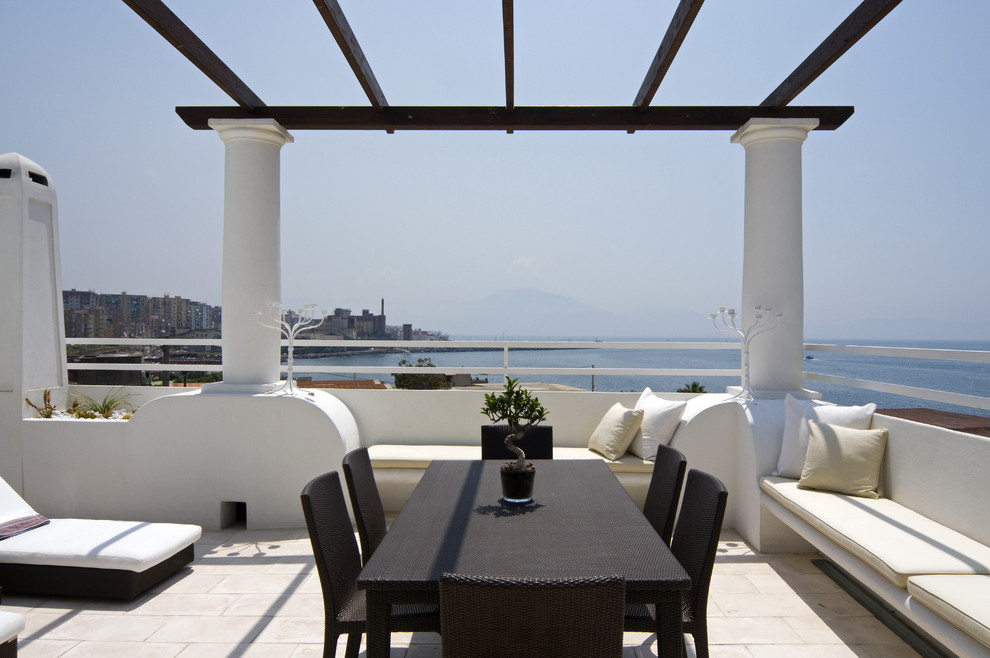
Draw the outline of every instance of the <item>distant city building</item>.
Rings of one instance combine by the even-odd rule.
[[[195,331],[221,331],[222,308],[176,296],[151,297],[126,293],[110,294],[74,290],[63,290],[63,300],[66,338],[155,338],[179,336]],[[314,338],[368,339],[387,340],[395,339],[414,340],[448,340],[443,333],[414,329],[412,325],[389,326],[386,321],[383,298],[379,315],[365,308],[360,315],[353,315],[349,308],[336,308],[328,315],[320,327],[306,336]],[[288,310],[285,317],[291,323],[299,319],[294,311]]]
[[[194,331],[221,331],[221,308],[175,296],[150,297],[142,295],[96,293],[92,291],[78,291],[73,289],[62,292],[65,315],[65,331],[67,337],[95,338],[114,338],[133,337],[137,338],[168,337],[185,334]]]

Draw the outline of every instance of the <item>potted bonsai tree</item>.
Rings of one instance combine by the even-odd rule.
[[[535,466],[526,460],[525,452],[515,443],[523,438],[530,429],[546,419],[548,412],[536,397],[532,396],[529,390],[519,387],[517,378],[507,378],[503,391],[497,394],[489,393],[485,395],[485,403],[480,411],[495,423],[505,421],[509,426],[510,430],[504,441],[506,448],[516,456],[516,460],[505,462],[501,468],[503,499],[510,503],[527,503],[532,501],[532,494],[535,475]]]

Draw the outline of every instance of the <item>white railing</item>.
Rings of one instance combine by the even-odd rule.
[[[481,374],[501,376],[535,375],[574,376],[670,376],[699,378],[707,376],[740,377],[741,369],[657,368],[548,367],[513,366],[510,360],[511,351],[558,349],[613,350],[739,350],[739,344],[732,342],[509,341],[407,341],[373,340],[348,341],[332,340],[304,340],[296,342],[296,347],[333,347],[355,349],[399,348],[414,351],[448,350],[452,348],[502,351],[502,366],[441,366],[444,374]],[[826,374],[803,372],[805,381],[814,381],[981,409],[990,410],[990,398],[978,396]],[[915,358],[990,364],[990,351],[845,345],[805,344],[805,351],[902,358]],[[69,370],[165,371],[174,372],[218,372],[223,366],[212,364],[166,363],[91,363],[68,363]],[[97,339],[67,338],[67,345],[142,347],[154,349],[163,346],[220,346],[220,339]],[[297,361],[296,373],[389,375],[395,373],[423,374],[423,369],[415,366],[372,366],[355,363],[344,365],[300,365]]]
[[[984,397],[875,381],[816,373],[803,372],[804,380],[815,381],[933,401],[970,407],[986,410],[990,410],[990,399]],[[903,358],[910,358],[990,364],[990,352],[986,351],[922,348],[908,348],[873,346],[810,344],[804,344],[805,352],[823,352]]]
[[[510,361],[510,350],[570,349],[739,350],[738,345],[726,342],[617,342],[581,341],[426,341],[362,340],[349,341],[309,339],[295,341],[295,348],[326,347],[357,349],[397,348],[417,351],[446,350],[451,349],[500,350],[503,354],[503,366],[441,366],[444,374],[537,375],[703,376],[740,376],[740,368],[718,369],[599,368],[593,367],[562,368],[511,366]],[[68,370],[109,370],[190,372],[221,371],[223,366],[206,364],[168,363],[68,363]],[[110,346],[137,346],[151,348],[163,346],[218,346],[222,342],[218,339],[182,339],[66,338],[66,345]],[[296,363],[294,373],[359,374],[425,373],[423,368],[414,366],[373,366],[354,364],[339,366],[325,366]],[[281,340],[283,348],[287,345],[287,340]]]

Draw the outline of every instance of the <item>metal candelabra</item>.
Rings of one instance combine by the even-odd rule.
[[[261,317],[262,313],[258,311],[259,321],[263,326],[278,330],[287,340],[287,372],[286,383],[282,384],[275,388],[273,393],[287,387],[289,395],[293,393],[293,364],[294,340],[301,332],[316,329],[325,321],[326,311],[318,311],[318,318],[315,304],[305,305],[295,313],[295,320],[290,323],[289,312],[283,308],[280,303],[272,303],[269,308],[269,316],[270,324]]]
[[[718,313],[713,313],[710,317],[716,329],[720,332],[735,336],[741,341],[743,365],[743,389],[733,397],[746,401],[754,401],[755,396],[750,384],[749,346],[754,337],[776,327],[782,316],[782,312],[776,312],[769,306],[755,306],[754,311],[754,318],[750,326],[744,329],[737,326],[735,309],[727,309],[721,306]]]

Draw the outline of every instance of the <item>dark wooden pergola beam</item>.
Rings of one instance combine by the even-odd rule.
[[[265,107],[264,102],[189,28],[160,0],[123,0],[127,5],[230,97],[242,107],[250,109]]]
[[[806,88],[899,4],[901,0],[864,0],[760,105],[777,109],[784,107]]]
[[[176,112],[190,128],[206,130],[210,119],[235,119],[272,118],[288,130],[542,130],[624,131],[655,130],[736,130],[752,118],[814,118],[820,121],[818,130],[835,130],[852,115],[854,109],[848,106],[788,107],[777,109],[753,106],[649,107],[516,107],[511,111],[503,107],[465,106],[393,106],[378,110],[368,107],[298,106],[270,106],[255,111],[236,107],[200,107],[177,107]]]
[[[643,108],[649,106],[690,28],[702,5],[705,0],[681,0],[669,25],[666,33],[633,104],[638,107]]]
[[[513,0],[502,0],[503,32],[505,79],[506,109],[511,111],[514,107],[514,27]]]
[[[373,107],[377,110],[387,108],[388,104],[371,68],[337,0],[312,0],[320,13]]]

